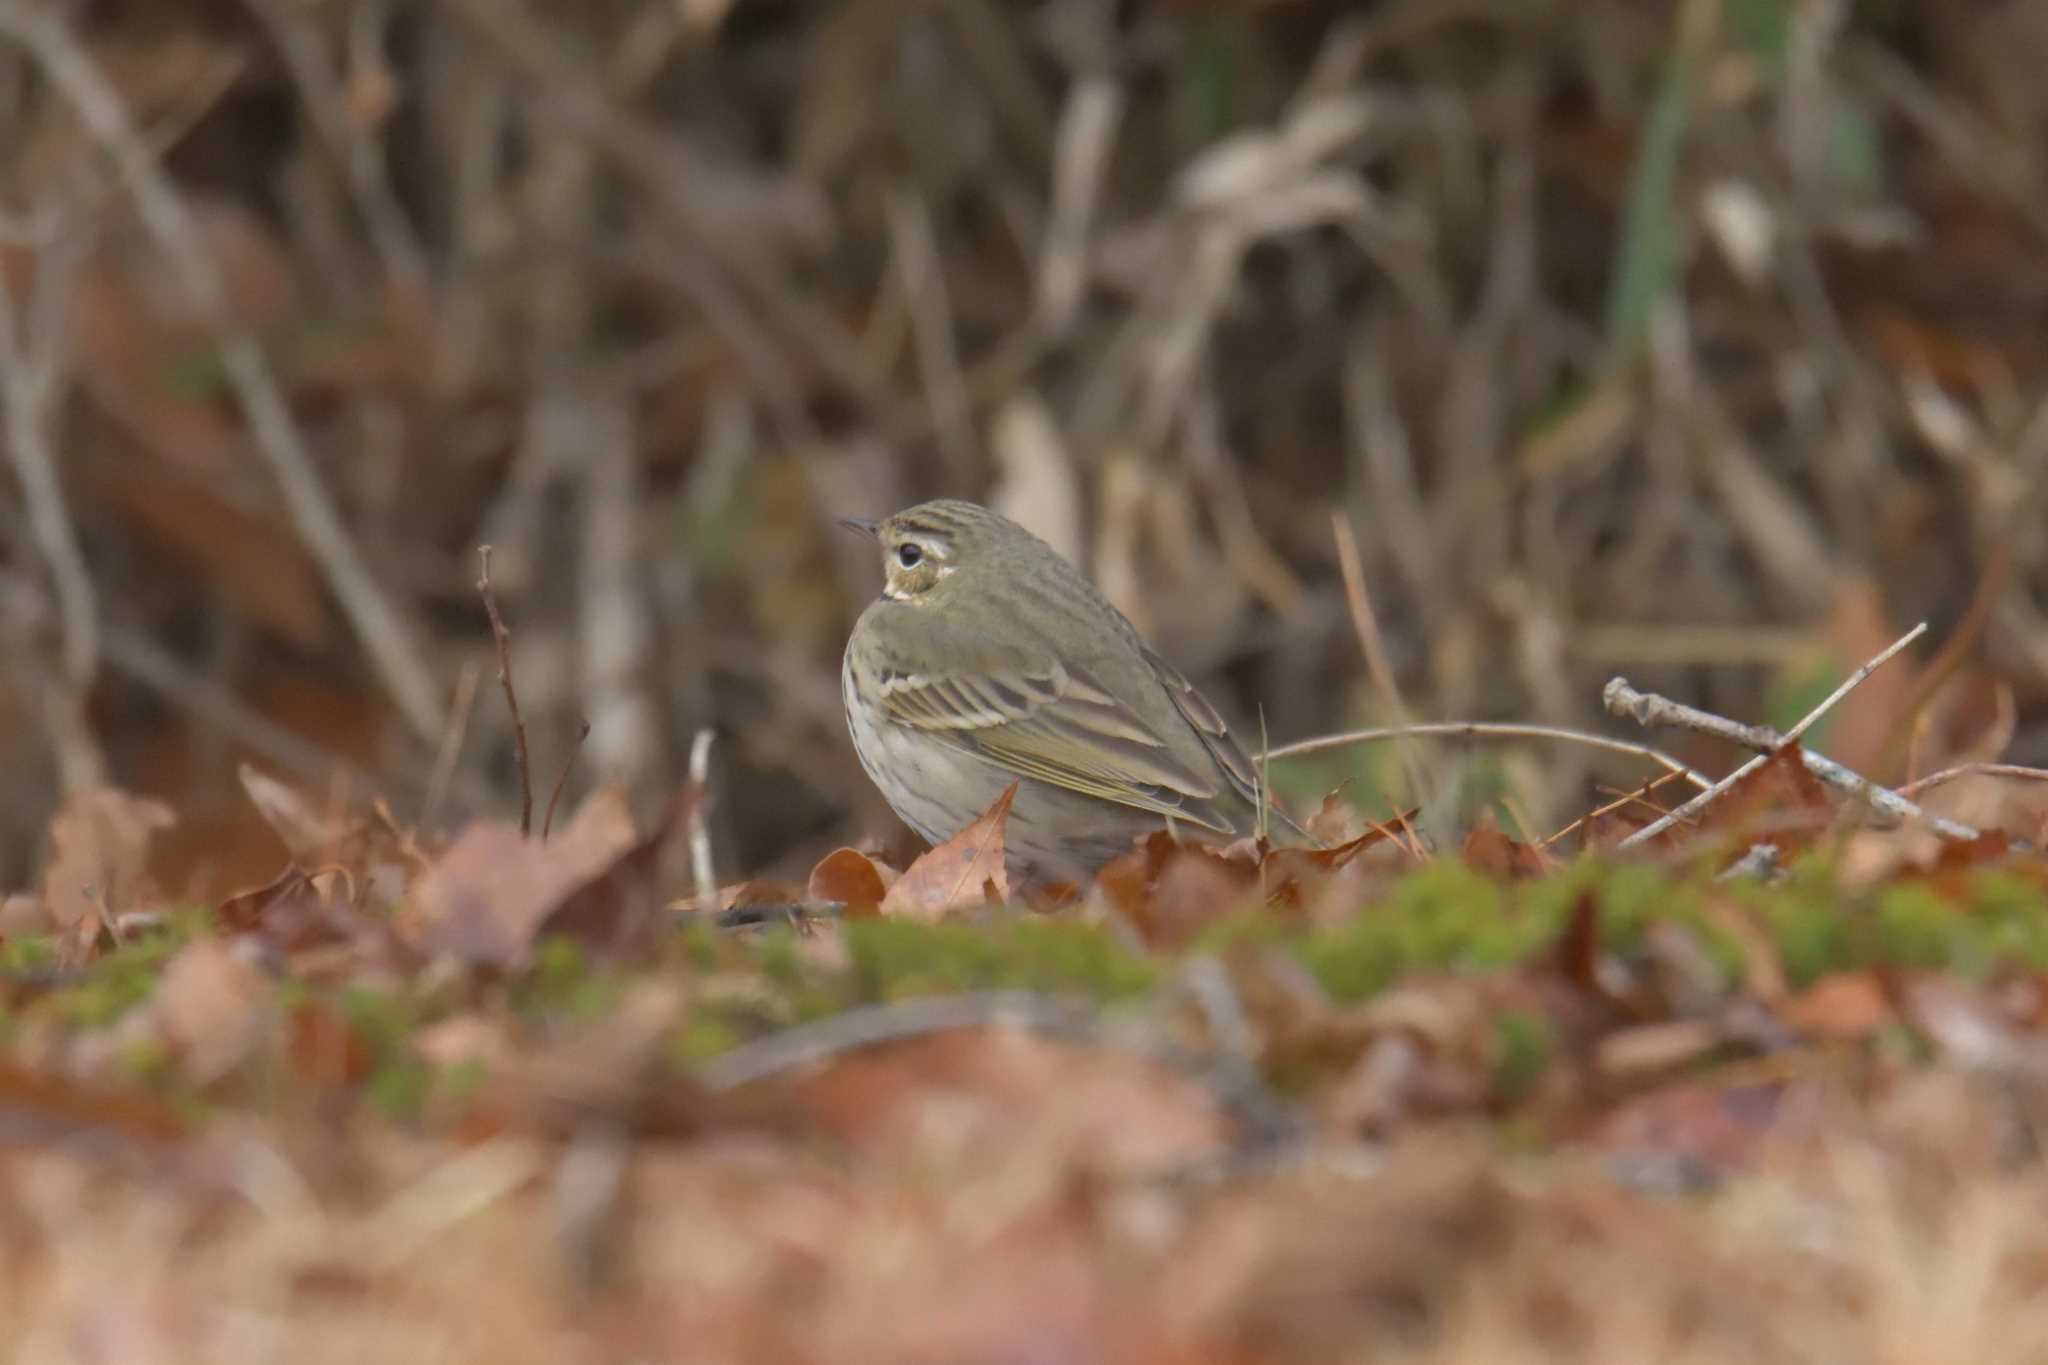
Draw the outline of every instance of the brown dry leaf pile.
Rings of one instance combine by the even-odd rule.
[[[1552,927],[1487,967],[1485,933],[1538,918],[1565,854],[1478,829],[1457,855],[1430,855],[1405,813],[1368,823],[1332,797],[1315,827],[1357,837],[1319,849],[1209,848],[1154,834],[1052,911],[1006,905],[1002,832],[1008,800],[901,872],[850,848],[822,859],[804,890],[754,887],[649,929],[669,827],[638,833],[622,799],[600,792],[546,841],[485,821],[440,844],[252,772],[246,783],[292,851],[279,875],[205,913],[166,904],[149,889],[149,837],[163,813],[111,788],[74,803],[52,828],[52,880],[14,903],[0,948],[0,1209],[0,1344],[77,1360],[204,1360],[262,1350],[312,1359],[1161,1362],[1891,1358],[1905,1339],[1935,1359],[2028,1360],[2048,1346],[2048,1322],[2034,1320],[2048,1174],[2021,1135],[2048,1113],[2048,973],[1993,943],[1988,976],[1893,949],[1812,968],[1771,904],[1704,875],[1760,841],[1897,843],[1884,883],[1952,919],[1989,914],[1985,876],[2032,889],[2031,924],[2048,920],[2048,862],[2003,835],[1925,853],[1810,783],[1789,745],[1664,851],[1703,870],[1664,873],[1666,902],[1625,932],[1617,883],[1583,878]],[[1489,894],[1466,950],[1414,957],[1376,988],[1348,997],[1318,959],[1377,923],[1444,935]],[[1075,989],[1089,952],[1135,953],[1153,983],[1112,1011]],[[1019,988],[996,970],[1040,935],[1066,934],[1076,981]],[[948,984],[888,956],[945,943],[993,975]],[[1816,923],[1846,928],[1867,912],[1844,881]]]
[[[2032,1361],[2048,1358],[2048,782],[1980,765],[2048,761],[2048,8],[2037,0],[1480,5],[1224,0],[545,5],[525,0],[180,0],[0,4],[0,769],[0,1192],[0,1360],[1022,1363]],[[1529,739],[1348,749],[1271,765],[1284,797],[1320,794],[1313,848],[1146,837],[1080,887],[1012,885],[1002,801],[938,849],[907,855],[848,747],[833,672],[876,565],[831,523],[941,494],[985,499],[1066,553],[1260,745],[1420,714],[1597,726],[1608,676],[1782,726],[1913,619],[1931,638],[1832,709],[1805,742],[1915,797],[1933,819],[1891,824],[1783,745],[1701,812],[1643,834],[1685,799],[1669,779],[1612,789],[1614,756]],[[1717,772],[1718,740],[1676,734],[1683,762]],[[501,815],[540,796],[542,836]]]

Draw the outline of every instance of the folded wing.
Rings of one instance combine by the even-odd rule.
[[[881,701],[892,721],[921,730],[1020,775],[1229,834],[1239,832],[1225,811],[1250,790],[1250,768],[1214,713],[1187,682],[1169,671],[1168,695],[1207,753],[1229,774],[1230,792],[1198,754],[1176,754],[1170,739],[1083,669],[1025,652],[962,649],[960,666],[946,673],[880,670]]]

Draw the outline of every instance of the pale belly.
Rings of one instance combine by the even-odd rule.
[[[851,660],[842,662],[842,691],[852,741],[863,768],[897,814],[924,839],[937,845],[986,810],[1013,781],[1018,784],[1005,831],[1011,876],[1077,882],[1165,822],[1152,813],[1118,805],[1016,774],[886,718],[855,695]]]

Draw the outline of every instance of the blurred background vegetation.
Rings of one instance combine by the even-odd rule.
[[[1822,742],[1880,777],[1977,756],[2048,762],[2048,390],[2048,8],[2034,0],[1383,0],[870,0],[837,4],[750,0],[0,0],[0,388],[9,465],[0,519],[0,887],[24,882],[61,792],[110,779],[174,802],[171,884],[218,889],[274,872],[275,846],[235,780],[244,760],[432,829],[517,802],[510,732],[475,580],[489,542],[542,798],[589,722],[569,790],[617,777],[649,804],[680,778],[694,734],[713,728],[723,870],[801,867],[831,844],[895,828],[845,743],[836,664],[850,621],[878,586],[872,547],[832,527],[939,493],[990,500],[1069,553],[1257,741],[1411,718],[1522,719],[1604,728],[1599,685],[1613,673],[1740,717],[1782,721],[1917,618],[1935,627],[1915,667],[1880,674]],[[1437,749],[1465,789],[1550,826],[1640,775],[1572,751]],[[1405,799],[1400,766],[1379,750],[1275,774],[1298,797],[1351,778],[1359,804]],[[1371,681],[1346,599],[1333,514],[1355,538],[1391,678]]]

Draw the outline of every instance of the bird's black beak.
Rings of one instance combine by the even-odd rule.
[[[876,519],[860,518],[841,518],[837,523],[842,527],[863,534],[872,539],[879,539],[879,523]]]

